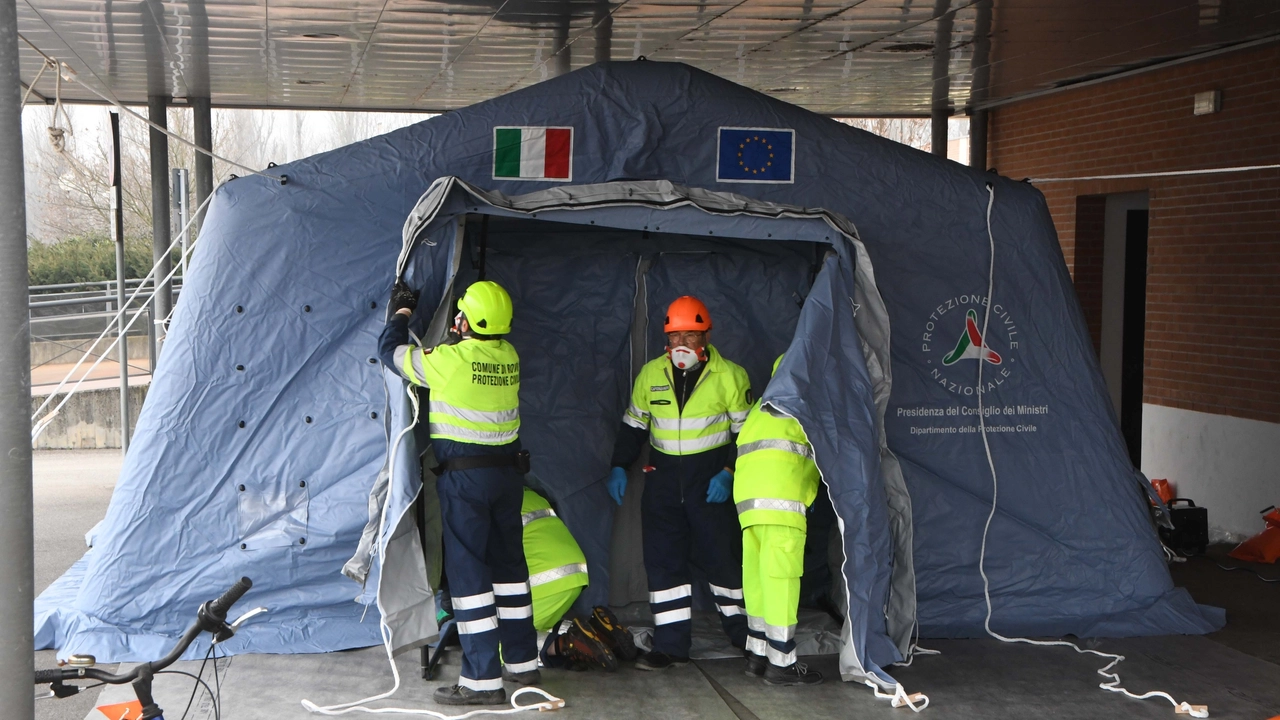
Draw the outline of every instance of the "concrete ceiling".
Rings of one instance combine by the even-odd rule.
[[[821,113],[837,115],[928,115],[934,104],[948,104],[957,111],[1166,60],[1280,35],[1280,2],[1269,0],[604,0],[18,0],[20,34],[43,52],[69,64],[84,82],[127,103],[142,104],[148,95],[211,97],[215,106],[441,111],[465,106],[604,59],[681,61]],[[39,53],[22,45],[22,80],[30,84],[43,62]],[[95,100],[84,88],[64,82],[63,100]],[[35,90],[47,98],[54,94],[52,73],[45,73]]]

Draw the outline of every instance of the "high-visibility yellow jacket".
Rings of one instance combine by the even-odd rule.
[[[518,397],[520,381],[520,360],[515,348],[505,340],[468,338],[454,345],[441,345],[427,351],[414,345],[401,345],[395,349],[395,362],[400,374],[413,383],[431,388],[428,417],[430,436],[459,442],[486,445],[504,445],[517,440],[519,427]]]
[[[558,518],[547,500],[531,489],[525,487],[522,505],[523,545],[528,566],[531,592],[535,606],[540,598],[587,585],[589,581],[585,556],[565,524]]]
[[[771,414],[757,402],[750,410],[738,439],[738,453],[734,483],[734,500],[742,528],[762,524],[784,525],[806,530],[806,511],[817,495],[820,475],[813,458],[813,452],[798,421],[789,417]]]
[[[715,348],[707,345],[708,358],[693,390],[681,409],[676,398],[670,360],[666,354],[645,364],[636,379],[630,404],[622,419],[626,424],[642,430],[649,429],[651,447],[665,454],[674,456],[698,454],[724,446],[732,442],[732,434],[740,430],[750,407],[750,381],[744,369],[721,356]]]

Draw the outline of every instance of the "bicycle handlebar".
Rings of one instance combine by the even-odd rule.
[[[34,684],[38,685],[78,679],[93,679],[109,684],[124,684],[133,682],[145,674],[149,676],[166,668],[177,660],[200,634],[207,631],[216,635],[224,630],[233,634],[225,622],[226,613],[252,586],[251,579],[243,577],[218,598],[203,605],[196,621],[187,628],[179,642],[160,660],[140,664],[128,673],[115,674],[93,667],[71,666],[35,671]],[[216,618],[217,624],[212,626],[204,616],[206,606],[209,614]]]
[[[224,620],[228,611],[252,586],[252,581],[247,577],[243,577],[238,581],[221,596],[212,602],[209,607],[209,612],[220,620]]]

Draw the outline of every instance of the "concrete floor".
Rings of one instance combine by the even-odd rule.
[[[1215,549],[1211,558],[1195,558],[1173,567],[1174,580],[1190,589],[1197,600],[1227,608],[1229,624],[1224,630],[1206,637],[1168,637],[1089,641],[1086,646],[1127,656],[1120,669],[1125,686],[1138,693],[1162,688],[1181,700],[1209,705],[1211,717],[1263,720],[1280,714],[1280,584],[1265,584],[1249,573],[1220,571],[1214,564],[1223,550]],[[830,679],[813,688],[772,688],[741,674],[741,660],[707,660],[661,673],[643,673],[627,667],[613,675],[544,671],[544,689],[569,701],[562,718],[705,718],[709,720],[743,720],[907,717],[860,685],[838,682],[834,655],[804,659]],[[891,670],[909,692],[926,692],[932,701],[925,715],[937,718],[1175,718],[1170,704],[1162,700],[1135,701],[1098,689],[1096,670],[1106,662],[1068,650],[1005,645],[992,640],[923,641],[923,645],[943,651],[941,656],[920,656],[911,667]],[[345,702],[390,689],[392,680],[381,648],[318,655],[233,657],[219,662],[223,718],[314,718],[299,704],[304,697],[322,705]],[[118,451],[49,451],[36,453],[36,551],[38,588],[43,589],[84,553],[83,534],[103,516],[121,462]],[[413,707],[457,714],[457,709],[436,707],[429,698],[435,687],[457,678],[459,653],[448,652],[438,681],[419,680],[416,652],[397,659],[403,685],[393,700],[374,703],[376,707]],[[92,707],[133,698],[128,687],[37,703],[37,719],[46,720],[101,719]],[[193,687],[189,677],[167,675],[156,679],[156,697],[172,720],[180,719]],[[187,718],[213,720],[212,703],[200,692]],[[51,666],[53,651],[37,653],[37,667]],[[1259,567],[1267,577],[1280,577],[1280,567]],[[200,663],[181,663],[177,668],[196,673]]]
[[[123,454],[118,450],[59,450],[34,452],[34,511],[35,585],[38,595],[86,552],[84,536],[104,516],[123,461]],[[83,720],[93,708],[99,690],[91,690],[69,699],[37,701],[35,717],[39,720]],[[36,668],[54,667],[56,660],[54,650],[36,652]]]

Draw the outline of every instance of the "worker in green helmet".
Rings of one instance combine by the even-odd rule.
[[[540,680],[529,575],[522,544],[521,508],[529,455],[521,451],[519,440],[520,359],[514,347],[502,337],[510,332],[514,307],[506,290],[490,280],[471,284],[459,302],[454,329],[460,341],[423,349],[409,341],[408,322],[416,306],[416,295],[398,282],[389,301],[392,315],[382,333],[379,351],[381,361],[413,385],[429,387],[428,420],[430,438],[439,466],[437,485],[443,528],[444,557],[463,654],[458,684],[438,689],[434,697],[437,703],[455,705],[505,704],[504,678],[527,685]]]
[[[797,662],[795,636],[806,534],[807,512],[818,492],[821,478],[810,445],[799,422],[758,401],[751,407],[738,438],[734,500],[743,534],[743,591],[748,624],[746,673],[773,685],[812,685],[822,682],[822,675]],[[781,355],[772,366],[774,375],[783,359]]]

